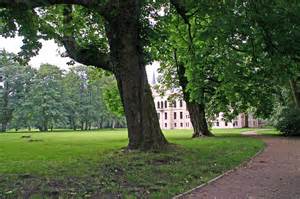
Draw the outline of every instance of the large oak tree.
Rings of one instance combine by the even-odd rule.
[[[38,40],[42,38],[47,39],[54,39],[65,47],[68,56],[80,63],[87,65],[92,65],[103,69],[112,72],[116,77],[124,108],[127,121],[129,138],[129,149],[140,149],[144,150],[155,149],[160,149],[166,146],[167,142],[160,128],[150,88],[147,81],[145,67],[146,63],[144,51],[145,40],[143,28],[146,17],[142,17],[142,12],[146,6],[144,1],[134,0],[109,0],[105,1],[93,0],[0,0],[1,14],[1,34],[5,36],[14,36],[16,31],[24,37],[24,44],[22,56],[28,58],[37,54],[39,48],[41,47]]]

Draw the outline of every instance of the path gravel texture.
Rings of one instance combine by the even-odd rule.
[[[195,190],[188,194],[179,198],[190,199],[267,199],[300,199],[300,138],[290,138],[271,136],[259,136],[252,132],[247,132],[248,136],[255,136],[258,138],[263,140],[267,145],[264,151],[246,164],[221,178],[201,188]]]

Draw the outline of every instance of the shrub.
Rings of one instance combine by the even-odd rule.
[[[282,110],[281,114],[279,114],[275,127],[280,131],[286,136],[300,136],[300,109],[298,108],[286,108]]]

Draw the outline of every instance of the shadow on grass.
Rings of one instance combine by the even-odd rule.
[[[63,129],[54,129],[52,132],[51,130],[47,131],[40,131],[36,129],[36,130],[29,131],[27,130],[15,131],[11,130],[3,133],[20,133],[24,134],[29,133],[93,133],[102,132],[100,133],[109,132],[127,132],[127,130],[126,129],[122,129],[116,128],[115,129],[111,128],[104,128],[102,129],[97,129],[85,130],[81,130]]]

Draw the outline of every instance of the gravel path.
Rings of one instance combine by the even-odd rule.
[[[189,199],[267,199],[271,198],[286,199],[300,199],[300,138],[290,138],[266,136],[257,136],[258,138],[263,140],[267,145],[265,150],[251,161],[242,167],[215,181],[206,186],[195,190],[191,193],[180,198]],[[252,136],[255,136],[253,132],[249,132],[245,134]]]

